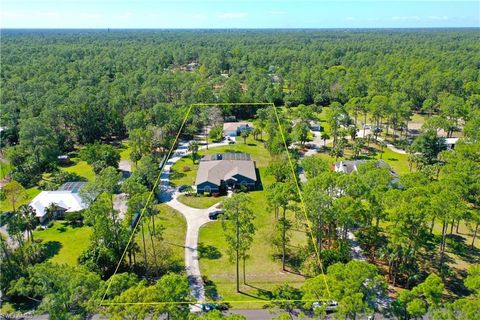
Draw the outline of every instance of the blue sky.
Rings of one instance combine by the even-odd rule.
[[[416,27],[480,27],[480,1],[395,1],[391,0],[375,1],[365,1],[279,0],[199,0],[195,1],[179,0],[2,0],[0,4],[0,27],[5,28],[393,28]]]

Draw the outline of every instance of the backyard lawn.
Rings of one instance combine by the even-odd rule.
[[[74,173],[78,175],[83,177],[89,181],[93,181],[95,178],[95,174],[92,168],[88,163],[84,161],[79,158],[71,158],[72,164],[68,166],[60,166],[59,168],[64,171]]]
[[[56,221],[52,227],[41,231],[34,231],[34,239],[43,239],[42,243],[47,245],[48,249],[49,260],[54,263],[71,265],[72,266],[79,264],[77,260],[81,253],[88,247],[92,231],[91,227],[86,226],[80,227],[72,227],[61,221]]]
[[[26,197],[25,199],[21,199],[20,201],[16,203],[16,205],[17,209],[20,205],[27,204],[36,196],[42,191],[37,188],[38,187],[31,187],[33,188],[25,189],[26,193]],[[0,202],[0,211],[4,212],[7,211],[11,211],[12,209],[12,204],[8,202],[3,200],[1,201]]]
[[[186,205],[195,208],[204,209],[209,208],[223,200],[225,198],[224,196],[220,197],[204,196],[192,196],[182,195],[177,198],[177,200]]]

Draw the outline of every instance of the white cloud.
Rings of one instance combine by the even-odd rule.
[[[225,12],[217,14],[217,17],[223,19],[228,19],[243,18],[247,16],[248,14],[245,12]]]
[[[444,21],[449,20],[449,17],[447,16],[428,16],[427,18],[428,20],[437,21]]]
[[[418,16],[395,16],[391,18],[394,21],[421,21],[421,18]]]

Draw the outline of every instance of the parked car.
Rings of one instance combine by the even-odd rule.
[[[209,219],[212,220],[217,220],[219,216],[224,214],[226,212],[223,210],[216,210],[209,213]]]
[[[314,310],[317,308],[324,307],[326,312],[328,313],[330,312],[334,312],[338,307],[338,302],[336,301],[325,301],[321,302],[314,302],[312,305],[312,309]]]
[[[187,189],[191,189],[191,186],[187,185],[183,185],[179,187],[178,190],[179,192],[183,192],[189,190]]]

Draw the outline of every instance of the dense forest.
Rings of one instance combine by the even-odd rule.
[[[5,183],[1,196],[15,214],[7,228],[17,247],[1,238],[2,293],[11,301],[29,302],[58,319],[77,319],[99,311],[99,303],[105,299],[119,302],[142,301],[191,301],[188,284],[164,239],[168,229],[159,223],[159,206],[149,193],[156,183],[162,157],[170,150],[187,111],[192,104],[238,102],[252,104],[240,109],[229,106],[193,110],[182,130],[182,138],[188,141],[208,127],[207,141],[222,140],[221,122],[230,116],[254,122],[253,138],[245,134],[242,141],[261,144],[269,162],[265,172],[273,183],[265,189],[264,207],[275,213],[275,230],[271,240],[279,263],[307,277],[300,290],[285,284],[271,291],[268,298],[300,300],[321,298],[329,291],[320,275],[325,271],[341,303],[340,314],[350,319],[372,310],[373,296],[388,286],[397,287],[391,313],[402,319],[435,313],[439,319],[467,318],[479,309],[479,279],[477,233],[479,228],[480,130],[480,45],[478,29],[418,30],[404,30],[40,30],[2,30],[0,135],[2,167],[8,164],[10,172],[1,176]],[[33,230],[39,225],[28,205],[17,206],[26,188],[53,189],[71,180],[89,180],[82,195],[92,203],[82,214],[68,216],[69,223],[89,225],[92,235],[75,266],[61,266],[47,260],[47,248],[34,240]],[[381,137],[403,151],[410,167],[394,184],[389,171],[372,163],[360,168],[357,175],[340,175],[330,169],[334,159],[359,159],[363,150],[375,150],[382,156],[386,147]],[[140,319],[148,315],[167,314],[176,320],[188,317],[188,305],[163,305],[156,307],[109,306],[100,310],[118,318]],[[449,268],[445,247],[460,224],[471,229],[471,246],[462,245],[462,253],[473,267],[457,272]],[[245,211],[241,222],[251,227],[245,232],[244,266],[258,225],[254,225],[251,200],[243,193],[224,205]],[[309,122],[321,121],[324,158],[302,156],[311,137]],[[67,154],[80,158],[91,171],[92,179],[59,169],[58,156]],[[369,261],[377,266],[350,260],[347,234],[353,226]],[[136,168],[125,182],[117,169],[121,158],[119,145],[128,140],[129,159]],[[298,251],[286,249],[294,228],[304,228],[312,220],[311,239],[299,245]],[[143,249],[129,239],[136,214],[143,209],[149,222],[141,228]],[[122,222],[112,200],[120,192],[128,194],[128,209]],[[312,308],[299,303],[272,303],[269,307],[289,313],[294,309]],[[418,135],[410,137],[408,127],[414,115],[425,119]],[[306,180],[300,186],[305,205],[288,175],[302,171]],[[446,152],[445,137],[461,137],[456,151]],[[373,135],[358,137],[360,127],[371,121]],[[441,309],[445,282],[449,300],[461,298]],[[287,144],[296,168],[290,168],[284,151]],[[259,102],[274,103],[277,111],[258,107]],[[199,152],[199,143],[190,143],[189,149],[194,155]],[[157,248],[148,258],[145,241]],[[225,233],[235,234],[233,225],[224,225]],[[440,235],[433,235],[436,224],[441,228]],[[299,214],[303,205],[308,215]],[[324,271],[315,262],[321,259]]]

